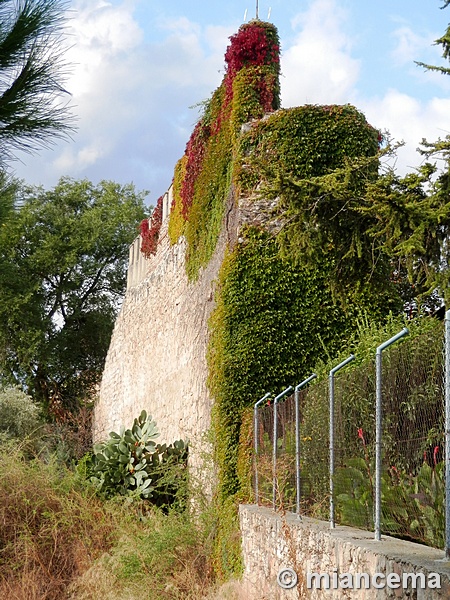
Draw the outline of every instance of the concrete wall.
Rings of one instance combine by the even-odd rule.
[[[247,600],[292,600],[297,599],[326,600],[340,600],[346,598],[358,600],[406,599],[415,600],[442,600],[450,598],[450,562],[443,560],[444,552],[417,544],[383,536],[381,542],[374,541],[372,533],[348,527],[339,526],[330,531],[328,523],[308,518],[298,519],[294,513],[278,514],[267,508],[257,506],[241,505],[240,510],[243,555],[245,566],[243,583]],[[402,585],[396,589],[345,589],[340,586],[336,589],[307,589],[307,573],[329,573],[332,579],[333,569],[337,569],[337,574],[350,573],[384,574],[397,573],[401,578],[403,573],[424,573],[426,582],[430,573],[440,573],[440,589],[413,589],[409,580],[409,589],[403,589]],[[298,577],[298,584],[290,589],[282,589],[277,582],[279,570],[292,567]]]

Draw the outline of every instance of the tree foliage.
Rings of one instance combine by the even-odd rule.
[[[435,41],[435,44],[441,46],[443,51],[442,55],[444,59],[449,60],[450,58],[450,24],[443,35]],[[416,64],[423,67],[427,70],[435,71],[439,72],[443,74],[450,74],[450,68],[446,67],[427,64],[422,62],[416,61]],[[446,8],[450,4],[450,0],[444,0],[444,5],[443,3],[442,9]]]
[[[117,311],[125,289],[129,245],[137,234],[138,223],[145,215],[143,200],[145,193],[137,193],[132,185],[123,186],[105,181],[96,186],[86,180],[78,181],[63,177],[56,187],[49,191],[38,189],[23,189],[22,207],[0,229],[0,372],[3,379],[27,386],[33,397],[48,406],[74,407],[94,390],[99,381]]]
[[[70,112],[63,98],[67,93],[63,86],[65,71],[65,65],[63,59],[62,36],[66,3],[60,0],[0,0],[0,164],[13,157],[15,150],[33,151],[48,144],[52,139],[65,136],[72,130]]]
[[[448,243],[450,231],[450,204],[448,190],[448,173],[442,173],[435,179],[436,166],[426,163],[415,172],[400,178],[392,169],[367,187],[365,197],[359,208],[359,212],[369,217],[372,223],[366,231],[372,239],[375,248],[389,257],[391,262],[391,279],[399,283],[409,281],[409,296],[404,296],[405,301],[413,299],[419,304],[432,305],[436,295],[448,302],[450,275],[448,268],[450,257]]]
[[[18,388],[14,387],[5,389],[0,391],[0,441],[11,439],[23,440],[28,435],[32,434],[40,425],[39,408],[33,401],[31,397]]]
[[[374,256],[374,250],[367,232],[368,218],[358,210],[361,196],[366,186],[377,177],[379,132],[369,125],[363,115],[352,106],[323,106],[308,105],[278,112],[269,118],[255,124],[241,140],[241,149],[248,162],[241,175],[241,186],[247,194],[256,193],[262,197],[275,200],[278,205],[273,218],[283,224],[278,235],[278,241],[283,254],[297,261],[301,267],[315,268],[322,262],[334,265],[330,273],[330,283],[336,296],[347,303],[350,291],[354,299],[365,287],[384,288],[388,272],[379,256]]]
[[[450,300],[449,289],[450,277],[449,272],[450,194],[450,135],[433,143],[423,139],[419,151],[429,161],[415,172],[400,178],[391,170],[373,186],[364,210],[376,219],[376,223],[371,229],[371,233],[396,262],[396,272],[405,271],[418,299],[440,296],[448,304]],[[441,46],[443,51],[442,55],[445,60],[450,60],[450,24],[441,38],[437,39],[435,43]],[[427,70],[450,74],[450,68],[415,62]],[[448,7],[450,0],[444,0],[442,8]],[[438,162],[441,167],[438,171]]]

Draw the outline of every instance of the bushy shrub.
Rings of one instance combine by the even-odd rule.
[[[0,453],[0,536],[0,598],[55,600],[66,597],[68,584],[87,570],[94,561],[114,544],[114,530],[118,520],[116,513],[97,498],[77,484],[72,473],[55,462],[38,459],[28,460],[16,443],[9,442],[8,450]]]
[[[16,438],[21,439],[25,438],[38,429],[41,423],[39,413],[39,407],[33,402],[32,398],[17,387],[5,389],[0,391],[0,440],[4,440]]]

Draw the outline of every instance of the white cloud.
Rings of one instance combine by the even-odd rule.
[[[68,32],[71,46],[66,55],[67,62],[74,65],[72,74],[68,81],[68,85],[75,97],[79,97],[85,93],[89,93],[95,86],[97,82],[96,78],[106,63],[110,63],[122,53],[129,52],[138,46],[143,37],[143,32],[132,17],[132,4],[128,2],[115,6],[101,0],[90,2],[83,0],[76,1],[71,12],[70,28]]]
[[[306,13],[299,14],[293,22],[293,28],[302,27],[292,45],[285,49],[282,60],[283,77],[281,81],[283,106],[291,106],[309,103],[344,103],[348,101],[349,93],[358,78],[360,63],[351,56],[351,40],[342,30],[346,17],[345,11],[340,8],[335,0],[315,0]]]
[[[223,74],[218,72],[223,65],[223,54],[231,32],[222,27],[201,27],[185,18],[162,22],[155,17],[154,28],[159,27],[164,36],[156,42],[148,43],[134,15],[135,1],[123,0],[115,5],[101,0],[74,0],[69,42],[72,46],[66,56],[67,62],[74,65],[66,86],[73,95],[74,112],[78,119],[78,130],[69,144],[60,144],[51,152],[41,152],[37,158],[23,157],[24,166],[17,164],[17,174],[34,183],[41,183],[47,187],[54,185],[61,174],[83,177],[113,179],[121,182],[139,180],[140,187],[151,188],[159,196],[170,184],[176,160],[180,157],[197,117],[196,111],[189,111],[188,107],[206,98],[220,82]]]
[[[373,99],[360,102],[359,106],[371,124],[389,130],[390,134],[398,141],[404,140],[405,146],[399,150],[395,166],[400,174],[405,174],[421,164],[425,160],[416,150],[423,138],[433,141],[450,133],[450,99],[434,98],[428,102],[424,102],[391,88],[381,99]]]
[[[89,145],[81,147],[77,150],[73,146],[65,148],[55,160],[52,165],[62,173],[69,172],[78,176],[85,168],[93,165],[107,153],[108,147],[106,143],[100,143],[100,141],[96,141]]]
[[[421,36],[414,32],[410,27],[403,25],[395,30],[392,34],[394,40],[395,46],[390,55],[397,65],[406,65],[411,66],[421,53],[423,48],[430,46],[432,42],[428,36]]]

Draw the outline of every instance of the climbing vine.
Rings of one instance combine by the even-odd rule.
[[[163,209],[163,197],[161,196],[157,201],[156,206],[153,211],[152,216],[148,219],[143,220],[140,225],[140,232],[142,241],[141,244],[141,251],[147,259],[152,255],[156,254],[160,231],[162,225]]]
[[[168,228],[168,233],[171,244],[175,244],[184,232],[185,226],[185,220],[183,216],[183,208],[181,194],[181,187],[186,174],[186,168],[187,158],[186,153],[177,163],[175,167],[173,181],[172,185],[173,197]]]
[[[198,277],[199,269],[209,261],[215,248],[221,227],[227,199],[233,175],[233,165],[238,158],[236,142],[241,125],[252,118],[259,118],[279,107],[279,43],[277,31],[273,25],[259,21],[253,21],[242,26],[236,35],[232,36],[225,56],[226,72],[223,82],[204,106],[204,111],[187,144],[182,162],[177,165],[174,182],[174,205],[170,216],[169,233],[172,244],[176,242],[180,235],[185,234],[187,242],[186,268],[190,279]]]
[[[332,264],[324,264],[319,267],[300,270],[295,263],[280,256],[276,241],[262,230],[252,228],[247,231],[244,242],[238,245],[227,256],[220,271],[217,304],[210,321],[211,332],[208,357],[209,371],[209,387],[214,398],[213,419],[217,463],[219,467],[220,491],[224,498],[240,491],[237,467],[240,430],[243,410],[267,392],[278,392],[290,384],[294,385],[309,373],[320,358],[337,352],[354,329],[357,309],[345,313],[333,302],[327,281]]]

